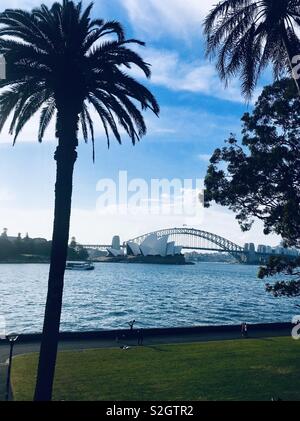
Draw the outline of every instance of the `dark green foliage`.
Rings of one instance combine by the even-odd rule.
[[[14,257],[15,256],[17,252],[15,244],[9,241],[8,239],[1,236],[0,239],[0,262]]]
[[[270,64],[273,68],[274,76],[278,78],[288,70],[291,74],[292,68],[291,61],[293,57],[300,54],[300,44],[295,31],[299,31],[300,21],[300,0],[222,0],[214,7],[205,20],[205,33],[207,37],[207,54],[212,57],[217,56],[217,68],[221,78],[227,82],[232,77],[240,74],[243,93],[248,97],[252,94],[257,83],[258,78],[264,69]],[[300,82],[296,81],[299,90]]]
[[[242,143],[240,144],[235,135],[231,135],[227,141],[227,146],[214,152],[206,177],[206,207],[213,201],[234,211],[242,229],[246,231],[250,229],[255,217],[263,221],[265,234],[276,233],[282,237],[286,246],[300,247],[300,101],[292,80],[286,79],[265,88],[257,103],[253,113],[246,113],[243,117]],[[279,262],[275,260],[261,272],[261,276],[270,276],[280,272],[292,275],[299,276],[291,262],[282,258]]]
[[[52,242],[42,239],[33,239],[27,236],[24,238],[19,237],[10,239],[0,235],[0,262],[13,261],[21,262],[32,261],[46,261],[50,259],[51,249]],[[75,248],[70,242],[68,253],[68,260],[85,261],[89,258],[87,251],[78,243]]]
[[[75,260],[84,261],[88,259],[90,257],[89,256],[88,252],[84,249],[82,245],[78,244],[73,237],[69,246],[68,253],[68,260]]]
[[[273,285],[269,284],[266,285],[267,292],[271,293],[276,297],[286,296],[289,297],[296,297],[300,296],[300,257],[294,260],[286,260],[281,257],[271,257],[268,266],[260,268],[259,277],[262,279],[274,276],[278,274],[284,274],[288,276],[295,277],[293,280],[286,282],[281,281],[277,282]]]

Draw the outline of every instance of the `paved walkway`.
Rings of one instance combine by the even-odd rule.
[[[235,332],[206,333],[190,334],[180,334],[176,335],[172,334],[168,335],[147,337],[144,340],[144,346],[150,346],[162,344],[189,343],[216,341],[242,339],[239,331]],[[127,345],[133,346],[137,344],[137,339],[121,341],[118,343],[115,341],[103,339],[98,339],[96,340],[64,340],[59,343],[59,350],[61,351],[90,349],[111,348],[119,348],[123,343]],[[4,399],[5,391],[5,382],[7,365],[5,364],[8,358],[9,346],[5,343],[0,343],[0,401]],[[249,338],[254,338],[265,339],[275,337],[290,336],[291,334],[290,329],[282,329],[278,330],[262,330],[249,332]],[[30,342],[28,343],[16,343],[14,349],[14,355],[20,355],[35,352],[39,352],[40,344],[39,342]]]

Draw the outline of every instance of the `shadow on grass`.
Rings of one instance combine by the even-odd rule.
[[[145,345],[142,347],[149,349],[154,350],[152,351],[163,352],[172,352],[166,348],[162,348],[158,346],[152,345]]]
[[[246,339],[245,340],[249,339],[262,341],[265,342],[275,342],[274,338],[257,337],[250,337],[250,336]]]

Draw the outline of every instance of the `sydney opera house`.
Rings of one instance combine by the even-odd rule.
[[[141,244],[131,241],[127,243],[126,251],[120,248],[120,242],[117,236],[113,238],[112,247],[107,250],[111,258],[115,258],[126,257],[131,261],[144,262],[152,262],[156,257],[162,264],[165,261],[171,262],[172,260],[176,262],[180,260],[177,260],[185,257],[181,254],[182,250],[182,247],[176,246],[174,241],[168,242],[168,235],[160,238],[155,234],[150,234]]]
[[[168,236],[161,237],[163,238],[158,238],[156,234],[152,234],[147,237],[140,245],[136,243],[132,242],[128,242],[127,247],[127,254],[133,256],[140,256],[138,255],[147,256],[158,256],[162,257],[180,255],[183,248],[175,246],[175,242],[168,242]]]

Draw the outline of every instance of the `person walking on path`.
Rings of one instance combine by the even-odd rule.
[[[130,330],[132,333],[134,325],[136,322],[135,320],[134,320],[130,321],[129,320],[128,325],[130,326]]]
[[[141,329],[139,329],[137,333],[138,345],[141,346],[143,345],[144,336],[143,334],[143,330]]]
[[[248,336],[248,327],[247,323],[243,322],[241,326],[241,334],[243,338],[247,338]]]

